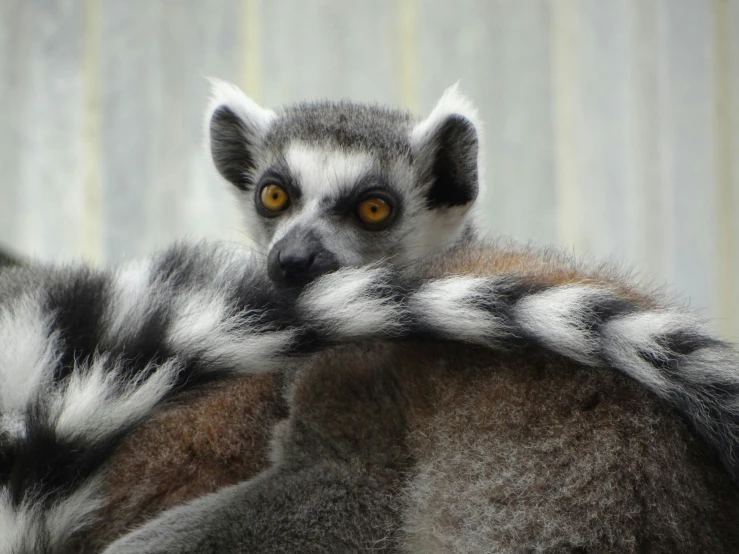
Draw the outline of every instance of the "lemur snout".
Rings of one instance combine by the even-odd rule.
[[[274,245],[268,256],[268,273],[273,282],[296,285],[305,283],[325,273],[339,268],[339,263],[335,256],[324,248],[320,241],[313,235],[309,233],[303,235],[289,234]]]

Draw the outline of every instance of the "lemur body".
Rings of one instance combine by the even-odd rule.
[[[144,263],[101,272],[82,270],[14,270],[0,280],[0,375],[3,379],[0,514],[0,552],[62,552],[80,544],[106,498],[106,481],[135,467],[118,446],[136,444],[136,429],[176,394],[239,374],[283,370],[289,381],[290,420],[278,426],[272,468],[248,481],[173,510],[113,545],[110,552],[256,551],[261,552],[388,550],[427,551],[679,549],[731,550],[735,545],[735,495],[729,475],[736,476],[737,354],[710,334],[688,312],[638,292],[608,273],[585,271],[565,259],[465,241],[472,228],[469,215],[478,190],[478,130],[471,107],[451,91],[427,119],[417,123],[404,113],[347,104],[302,106],[278,114],[262,109],[230,87],[219,86],[210,119],[210,140],[217,168],[241,191],[252,236],[268,251],[267,266],[239,251],[209,248],[175,248]],[[210,479],[197,494],[249,476],[264,466],[262,457],[240,474]],[[727,473],[678,418],[678,411],[719,454]],[[142,448],[167,448],[167,437],[151,433]],[[397,339],[453,341],[431,347]],[[390,343],[346,347],[343,343],[393,339]],[[211,439],[223,438],[224,419],[217,421]],[[222,402],[225,383],[209,397]],[[259,435],[247,422],[242,437]],[[303,291],[273,284],[307,284]],[[587,464],[576,459],[584,453],[593,455]],[[388,256],[392,265],[371,265]]]

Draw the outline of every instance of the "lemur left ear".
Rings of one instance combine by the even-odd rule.
[[[455,85],[446,90],[428,117],[416,125],[411,132],[411,148],[423,181],[430,184],[427,193],[427,205],[431,208],[459,206],[468,204],[475,200],[479,191],[479,156],[480,128],[476,111],[470,102],[457,90],[459,86]]]
[[[233,85],[219,80],[211,80],[213,97],[207,113],[206,131],[209,148],[216,168],[223,177],[241,190],[248,190],[254,183],[257,151],[269,126],[275,115],[271,110],[263,108]]]

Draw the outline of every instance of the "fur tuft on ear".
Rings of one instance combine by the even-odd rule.
[[[411,147],[423,180],[429,184],[427,195],[427,203],[430,208],[460,206],[469,204],[476,199],[480,188],[479,179],[479,157],[481,137],[481,125],[476,111],[472,104],[459,90],[458,83],[446,90],[428,117],[417,124],[411,132]]]
[[[275,115],[272,111],[261,107],[234,85],[215,79],[211,79],[212,89],[212,98],[206,116],[206,138],[215,167],[224,178],[240,189],[248,190],[253,184],[256,150]]]

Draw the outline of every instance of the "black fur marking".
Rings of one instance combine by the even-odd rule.
[[[151,271],[157,282],[171,289],[172,293],[179,294],[188,290],[213,289],[213,280],[219,265],[224,261],[215,252],[209,252],[196,246],[177,245],[165,251],[156,261],[156,265]],[[250,267],[246,270],[250,273],[255,270]]]
[[[699,384],[687,378],[681,370],[681,364],[685,363],[685,358],[704,348],[720,348],[728,346],[723,342],[709,337],[684,331],[680,331],[655,338],[655,342],[662,348],[661,356],[657,356],[649,352],[639,351],[638,356],[661,371],[668,374],[671,381],[684,384],[690,389],[700,389],[705,396],[710,398],[731,400],[739,396],[739,384],[732,382],[722,382],[715,379],[713,381]]]
[[[157,304],[149,312],[142,324],[138,325],[136,332],[128,335],[126,342],[118,343],[103,347],[104,352],[108,352],[117,358],[127,360],[124,368],[122,377],[128,380],[134,379],[150,364],[160,365],[170,354],[165,348],[165,342],[166,332],[170,322],[171,315],[169,307]]]
[[[461,115],[454,114],[447,118],[428,140],[430,144],[426,147],[435,149],[431,171],[432,184],[427,195],[427,205],[430,209],[465,205],[476,199],[478,192],[478,174],[477,159],[478,145],[477,134],[473,124]]]
[[[664,349],[679,355],[690,355],[699,349],[725,346],[723,342],[697,333],[692,333],[685,331],[680,331],[656,338],[655,342]]]
[[[8,433],[4,431],[0,431],[0,483],[6,482],[9,476],[14,460],[12,445],[13,445],[13,441]]]
[[[237,285],[228,299],[229,305],[233,306],[234,310],[246,314],[255,313],[260,314],[260,323],[259,328],[252,329],[252,332],[262,332],[283,330],[294,326],[298,320],[295,308],[296,299],[302,289],[290,288],[278,288],[264,275],[256,272],[251,274],[245,274]]]
[[[517,323],[514,316],[514,309],[517,303],[524,298],[545,291],[552,287],[544,284],[528,281],[513,277],[506,278],[493,278],[490,283],[489,289],[476,304],[476,308],[484,310],[503,318],[511,332],[510,337],[505,341],[512,347],[519,349],[534,349],[543,346],[538,338],[527,333]]]
[[[512,309],[518,302],[524,298],[549,290],[551,286],[541,283],[514,277],[502,278],[493,278],[490,285],[491,293],[489,296],[491,304],[487,307],[490,311],[496,311],[500,309],[501,301],[508,309]]]
[[[350,215],[355,209],[358,203],[366,197],[370,197],[372,192],[377,191],[386,196],[390,194],[394,211],[400,208],[397,198],[402,198],[402,194],[394,189],[387,175],[381,172],[372,172],[362,176],[356,183],[350,183],[351,187],[342,192],[340,198],[332,197],[327,197],[322,200],[321,205],[335,215]]]
[[[668,372],[676,379],[680,379],[679,366],[682,358],[690,355],[703,348],[713,348],[723,346],[724,342],[698,334],[694,334],[684,331],[680,331],[657,337],[655,341],[662,349],[658,356],[648,351],[638,350],[637,355],[657,369]]]
[[[54,328],[61,332],[61,343],[63,347],[59,365],[54,369],[54,377],[56,381],[62,380],[69,375],[76,360],[87,358],[96,351],[100,338],[100,330],[105,307],[109,297],[109,283],[104,274],[94,273],[88,269],[79,272],[67,274],[62,273],[59,280],[51,284],[47,289],[44,309],[55,315]]]
[[[596,299],[593,305],[589,306],[589,310],[584,313],[589,317],[584,323],[585,328],[595,330],[612,319],[617,317],[621,317],[632,314],[640,310],[638,306],[631,301],[623,298],[613,296],[605,299]]]
[[[315,352],[326,345],[326,342],[319,331],[315,329],[306,328],[300,331],[296,339],[286,350],[286,354],[293,356]]]
[[[26,414],[27,433],[25,437],[13,443],[6,455],[10,462],[5,473],[0,481],[6,486],[12,503],[17,506],[25,500],[33,500],[34,504],[39,502],[46,506],[63,497],[97,472],[109,457],[131,427],[122,427],[102,441],[90,442],[59,437],[54,430],[54,421],[49,416],[44,406],[35,405]]]
[[[221,106],[214,111],[210,123],[210,144],[211,154],[216,168],[223,177],[238,188],[245,191],[249,189],[253,184],[247,176],[255,167],[254,150],[256,146],[253,134],[247,127],[245,122],[227,107]]]

